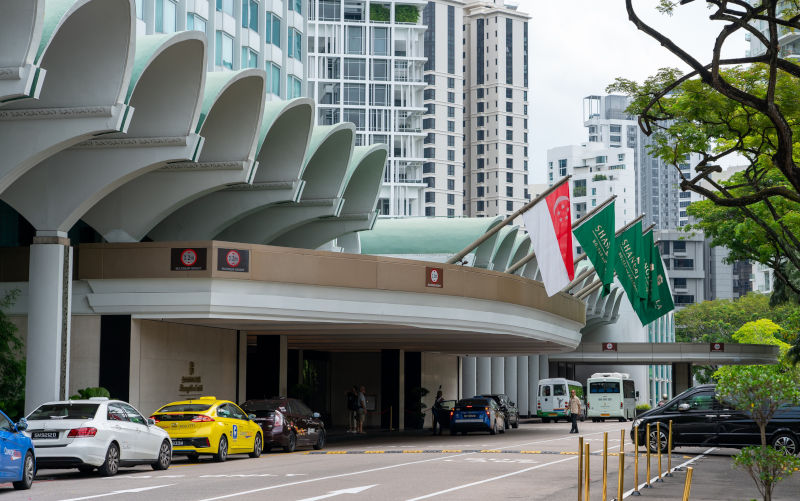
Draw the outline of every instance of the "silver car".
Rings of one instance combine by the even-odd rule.
[[[96,469],[104,476],[115,475],[120,467],[149,464],[156,470],[166,470],[171,465],[172,451],[170,438],[166,432],[144,417],[132,406],[125,402],[98,397],[85,400],[73,400],[50,402],[41,405],[27,417],[28,427],[26,434],[30,436],[35,447],[38,469],[55,468],[76,468],[83,472],[90,472]]]

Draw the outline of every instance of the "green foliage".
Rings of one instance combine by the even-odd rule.
[[[395,8],[395,22],[412,23],[417,23],[419,19],[419,11],[417,7],[412,5],[402,5],[398,4]]]
[[[303,369],[301,375],[301,381],[292,387],[291,391],[291,395],[307,403],[311,402],[318,389],[318,373],[316,368],[310,364],[308,360],[304,360]]]
[[[597,175],[593,176],[593,181],[603,181],[608,179],[608,177],[606,175],[602,174],[595,174]]]
[[[636,410],[639,411],[646,411],[651,409],[651,406],[647,403],[641,403],[636,405]]]
[[[110,392],[106,388],[100,387],[86,387],[88,388],[78,389],[76,394],[70,397],[71,400],[83,400],[88,399],[94,397],[103,397],[110,398]]]
[[[428,406],[421,401],[430,391],[424,387],[418,387],[411,390],[412,398],[410,402],[406,402],[406,411],[409,418],[409,427],[420,429],[424,426],[424,420],[425,418],[424,409]]]
[[[775,485],[791,475],[800,468],[800,458],[786,454],[781,451],[772,448],[756,447],[743,448],[733,459],[734,465],[748,472],[756,484],[759,491],[765,501],[770,500]]]
[[[377,21],[390,22],[390,9],[383,5],[372,3],[370,6],[370,20]]]
[[[15,420],[23,415],[24,411],[25,379],[26,373],[24,347],[22,342],[17,336],[17,326],[10,321],[5,311],[14,304],[20,291],[15,289],[6,293],[0,300],[0,408],[11,418]]]

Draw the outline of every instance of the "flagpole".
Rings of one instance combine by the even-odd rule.
[[[603,284],[602,280],[598,280],[582,289],[575,294],[575,297],[580,300],[583,299],[602,286]]]
[[[619,236],[626,230],[645,217],[645,214],[641,214],[633,220],[615,232],[615,237]],[[587,257],[586,253],[582,253],[582,254],[575,258],[574,262],[576,263]]]
[[[597,212],[605,207],[618,197],[614,195],[590,211],[580,219],[574,222],[571,227],[573,230]],[[535,257],[535,253],[531,252],[505,270],[506,273],[513,273],[522,266]]]
[[[446,264],[454,264],[460,261],[469,253],[498,232],[503,227],[507,225],[550,194],[570,179],[572,175],[567,175],[534,199],[529,202],[512,214],[504,219],[501,223],[495,226],[465,248],[448,260]]]
[[[647,228],[643,230],[642,234],[644,235],[647,233],[655,227],[655,223],[651,223]]]
[[[561,292],[566,292],[573,288],[575,285],[586,278],[590,275],[595,272],[593,265],[584,270],[581,274],[568,284],[565,288],[561,289]]]

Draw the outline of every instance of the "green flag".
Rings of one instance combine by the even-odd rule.
[[[652,271],[651,254],[650,250],[654,245],[652,230],[648,230],[647,233],[642,236],[641,243],[641,248],[639,254],[639,259],[640,279],[638,289],[640,293],[640,298],[643,303],[649,303],[649,298],[650,276]]]
[[[658,246],[652,245],[650,249],[650,254],[651,270],[649,280],[649,293],[646,311],[643,319],[642,319],[644,326],[675,309],[671,290],[669,286],[668,279],[665,273],[663,263]]]
[[[579,226],[572,231],[589,259],[603,284],[602,296],[606,296],[610,291],[610,287],[614,280],[615,244],[615,216],[614,201],[588,219],[581,222]]]
[[[642,317],[643,303],[642,298],[645,293],[640,291],[643,281],[640,276],[644,272],[641,263],[642,243],[642,226],[641,221],[637,221],[617,238],[616,243],[615,270],[618,278],[633,308],[640,317]]]

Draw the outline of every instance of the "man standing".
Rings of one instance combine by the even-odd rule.
[[[438,433],[440,436],[442,431],[442,422],[440,414],[442,412],[441,405],[444,400],[441,388],[437,393],[434,403],[432,407],[432,431],[435,436],[437,433],[437,424],[438,426]]]
[[[571,396],[568,405],[568,409],[570,413],[570,417],[572,426],[570,433],[579,433],[577,425],[577,421],[578,417],[581,412],[581,403],[580,398],[576,396],[576,392],[573,388],[571,391]]]
[[[358,388],[354,384],[347,394],[347,399],[348,433],[357,433],[357,421],[358,399]]]
[[[363,428],[365,418],[367,409],[365,393],[365,386],[361,385],[358,397],[357,422],[358,429],[358,433],[362,434],[364,433]]]

